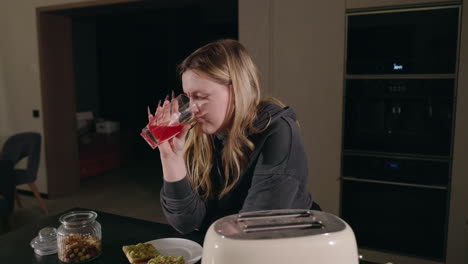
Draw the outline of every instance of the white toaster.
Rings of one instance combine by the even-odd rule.
[[[358,251],[354,233],[348,224],[337,216],[324,212],[308,210],[295,210],[279,210],[259,211],[237,214],[224,217],[218,220],[211,225],[206,234],[203,247],[202,264],[259,264],[263,263],[274,264],[296,263],[331,264],[359,264]]]

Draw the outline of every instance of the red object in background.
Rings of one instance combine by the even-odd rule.
[[[88,141],[79,145],[80,178],[84,178],[109,171],[109,170],[121,167],[122,160],[121,155],[121,148],[120,137],[118,133],[110,134],[102,134],[97,133],[90,135]]]

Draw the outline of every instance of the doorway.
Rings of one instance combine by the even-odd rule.
[[[159,153],[155,150],[151,150],[139,136],[141,129],[147,122],[146,108],[155,109],[156,103],[173,90],[177,93],[181,91],[180,80],[176,71],[176,66],[195,49],[211,41],[222,38],[238,38],[238,1],[179,1],[175,3],[164,3],[153,1],[105,1],[107,4],[87,3],[37,8],[39,46],[44,123],[44,131],[49,197],[59,197],[79,189],[83,163],[83,135],[91,135],[96,132],[93,127],[88,131],[78,131],[76,113],[92,112],[94,119],[119,124],[119,131],[110,142],[117,144],[119,148],[104,146],[103,153],[113,153],[114,157],[104,156],[108,159],[118,158],[121,166],[137,161],[150,159],[159,162]],[[89,138],[84,137],[85,143],[89,144]],[[97,160],[96,156],[91,156],[92,162]],[[97,141],[102,145],[102,137]]]

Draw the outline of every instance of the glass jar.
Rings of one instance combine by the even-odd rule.
[[[57,231],[55,228],[51,227],[45,227],[40,230],[38,236],[33,239],[30,243],[31,247],[33,248],[35,253],[42,256],[47,255],[49,255],[57,253]]]
[[[102,238],[101,225],[96,221],[97,213],[92,211],[75,211],[64,214],[58,219],[61,223],[58,229],[57,234],[58,258],[65,263],[81,263],[93,260],[100,255],[102,251],[101,242]]]

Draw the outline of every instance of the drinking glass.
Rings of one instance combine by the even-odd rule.
[[[154,149],[159,145],[164,142],[179,134],[184,126],[191,123],[193,120],[193,116],[190,110],[190,99],[185,94],[181,94],[176,97],[172,96],[166,98],[162,104],[159,102],[154,117],[148,107],[148,116],[149,122],[142,130],[141,135],[150,146]]]

